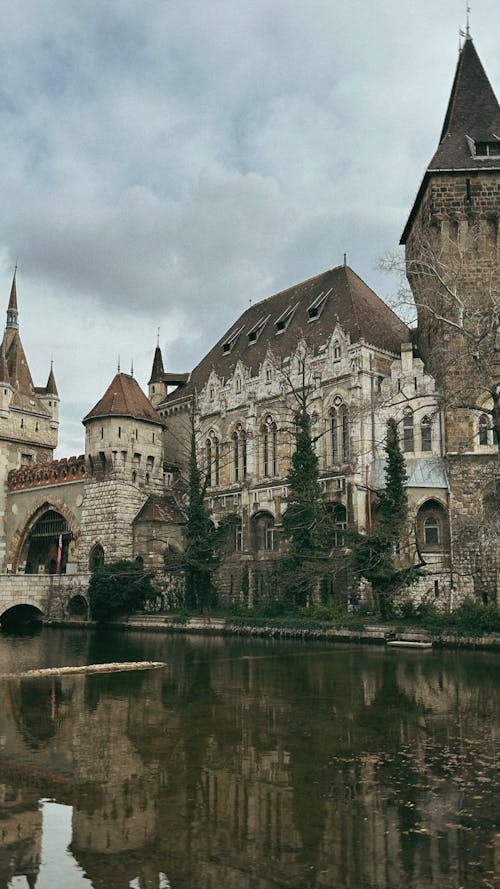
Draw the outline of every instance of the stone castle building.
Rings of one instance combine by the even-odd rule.
[[[388,419],[396,419],[406,460],[411,524],[400,551],[402,565],[424,559],[425,573],[416,591],[452,605],[456,595],[471,594],[497,602],[499,582],[499,462],[496,430],[499,420],[499,325],[500,108],[469,35],[461,50],[439,146],[426,171],[403,234],[408,276],[418,311],[418,330],[410,330],[346,263],[252,305],[233,324],[191,373],[165,373],[161,349],[156,347],[147,398],[133,377],[119,372],[85,420],[85,454],[55,462],[59,399],[52,369],[45,387],[34,387],[19,336],[15,275],[1,350],[0,461],[0,556],[3,573],[85,573],[104,560],[137,559],[163,576],[182,550],[187,467],[193,419],[200,467],[205,474],[208,498],[215,522],[226,521],[229,530],[219,581],[222,596],[251,603],[273,594],[273,564],[284,550],[283,517],[287,504],[289,467],[293,449],[293,417],[297,394],[305,392],[319,459],[321,486],[334,522],[331,545],[331,571],[325,580],[324,595],[345,594],[345,529],[370,530],[377,490],[384,484],[384,445]]]

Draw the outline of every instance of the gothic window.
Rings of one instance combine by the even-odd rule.
[[[408,410],[403,419],[403,449],[406,453],[414,451],[414,420],[412,412]]]
[[[94,571],[100,567],[104,564],[104,550],[101,544],[97,544],[90,550],[89,561],[89,567],[91,571]]]
[[[446,550],[449,546],[449,537],[447,513],[444,507],[437,501],[432,499],[425,502],[420,508],[417,515],[417,535],[421,549],[425,551],[441,550]]]
[[[231,515],[226,518],[224,523],[226,528],[226,551],[228,554],[236,552],[241,552],[243,548],[242,525],[241,518],[235,515]]]
[[[206,441],[206,483],[207,487],[211,487],[212,483],[212,443],[209,437]]]
[[[235,384],[235,388],[237,394],[241,393],[242,389],[241,377],[238,376],[236,379]]]
[[[262,430],[263,460],[263,477],[275,477],[278,473],[278,459],[277,426],[269,415],[265,421]]]
[[[339,342],[335,341],[333,345],[333,357],[335,361],[340,360],[341,356],[341,347]]]
[[[266,383],[270,383],[272,380],[272,369],[269,365],[268,367],[267,365],[265,374],[266,382]]]
[[[329,510],[333,524],[333,540],[332,542],[334,547],[342,547],[345,543],[345,537],[344,533],[347,527],[347,513],[346,508],[342,503],[329,504]]]
[[[349,412],[347,406],[343,404],[340,398],[335,399],[335,407],[331,410],[330,431],[331,461],[333,465],[337,465],[345,463],[349,460]]]
[[[247,446],[246,433],[240,423],[232,436],[233,464],[233,480],[236,482],[244,480],[247,475]]]
[[[428,452],[432,451],[432,435],[431,420],[428,416],[424,416],[421,422],[421,448],[422,452]]]
[[[488,445],[492,443],[492,437],[490,423],[488,416],[484,414],[482,414],[479,419],[478,425],[479,437],[479,445]]]
[[[278,548],[278,540],[274,518],[270,513],[262,512],[252,518],[253,529],[254,545],[257,550],[274,551]]]
[[[213,485],[218,485],[220,481],[220,450],[219,441],[214,432],[212,430],[206,440],[206,481],[207,487],[211,487]]]

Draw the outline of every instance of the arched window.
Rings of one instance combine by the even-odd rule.
[[[447,550],[449,546],[449,536],[447,512],[441,503],[432,499],[425,502],[420,508],[417,514],[417,535],[421,549],[424,551]]]
[[[491,425],[488,416],[483,414],[479,417],[478,426],[478,433],[479,445],[490,445],[492,442]]]
[[[330,428],[331,461],[333,465],[343,464],[349,461],[349,412],[347,407],[339,397],[331,411]]]
[[[207,487],[211,487],[212,483],[212,444],[210,438],[207,438],[206,443],[206,483]]]
[[[431,420],[429,416],[425,416],[422,420],[420,429],[421,433],[421,452],[432,452],[432,433]]]
[[[414,452],[414,420],[412,411],[407,411],[404,416],[403,421],[403,451],[407,453],[410,452]]]
[[[89,567],[91,571],[94,571],[100,567],[104,564],[104,550],[101,544],[97,544],[90,550],[89,561]]]
[[[242,389],[241,376],[237,376],[235,382],[235,390],[237,394],[241,393]]]
[[[330,513],[333,525],[333,539],[332,543],[333,547],[342,547],[345,543],[345,537],[344,533],[347,527],[347,513],[345,505],[341,503],[327,504],[328,512]]]
[[[246,433],[241,424],[238,424],[232,436],[233,466],[233,480],[236,482],[244,480],[247,475],[247,444]]]
[[[272,551],[278,549],[278,538],[276,530],[274,517],[270,513],[262,512],[256,515],[252,518],[254,545],[257,550]]]
[[[213,430],[211,430],[206,440],[205,446],[206,468],[206,482],[207,488],[220,483],[220,448],[219,441]]]
[[[262,465],[264,477],[273,477],[278,475],[278,451],[277,428],[276,424],[269,415],[265,420],[262,430],[262,438],[263,454]]]

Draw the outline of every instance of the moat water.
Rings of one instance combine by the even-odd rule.
[[[491,653],[384,650],[379,648],[152,634],[101,633],[46,629],[35,637],[0,636],[0,673],[55,666],[113,661],[166,660],[165,670],[37,679],[0,679],[0,887],[52,889],[306,889],[480,889],[500,887],[500,795],[499,791],[500,655]]]

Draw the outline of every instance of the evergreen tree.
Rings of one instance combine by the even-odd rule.
[[[311,434],[310,419],[304,407],[295,414],[296,448],[292,458],[292,465],[288,480],[289,484],[288,506],[284,518],[284,526],[285,534],[290,542],[289,556],[284,563],[284,570],[282,582],[289,599],[296,605],[305,605],[325,568],[325,561],[329,553],[331,534],[331,523],[324,502],[318,476],[318,459]]]
[[[405,459],[400,447],[396,423],[394,419],[390,419],[387,425],[385,479],[385,489],[381,492],[377,512],[377,522],[379,534],[382,538],[386,538],[392,544],[396,543],[400,538],[408,519],[408,511],[407,478]]]
[[[400,447],[396,422],[392,418],[387,424],[385,480],[385,488],[380,493],[376,513],[375,530],[365,535],[359,534],[351,534],[352,558],[352,566],[355,572],[370,582],[382,618],[389,616],[391,598],[398,588],[415,580],[419,572],[418,566],[402,569],[397,568],[395,562],[396,548],[405,530],[408,516],[407,477],[404,456]]]
[[[202,480],[197,461],[194,422],[191,431],[191,447],[189,471],[189,502],[187,512],[186,535],[186,546],[184,558],[186,590],[185,597],[186,608],[194,610],[203,610],[216,606],[217,598],[213,577],[219,562],[218,554],[220,534],[214,526],[205,503],[205,493],[206,485]]]

